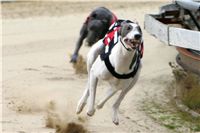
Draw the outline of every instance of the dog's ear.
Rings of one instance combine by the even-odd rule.
[[[119,35],[123,36],[122,35],[123,33],[122,34],[122,29],[123,25],[127,22],[126,21],[122,21],[124,22],[121,22],[119,31]]]
[[[128,23],[124,20],[123,23],[122,21],[120,25],[122,26]]]
[[[119,33],[122,37],[122,38],[126,36],[132,29],[133,28],[130,24],[125,21],[124,20],[121,24],[121,29],[120,27]]]

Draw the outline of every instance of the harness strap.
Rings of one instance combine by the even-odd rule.
[[[136,61],[136,60],[138,56],[138,52],[136,50],[136,52],[129,67],[129,69],[131,69]]]
[[[143,57],[144,49],[144,47],[143,42],[142,42],[139,49],[140,57],[141,59]]]
[[[114,68],[110,62],[109,57],[108,57],[104,59],[105,64],[110,73],[115,77],[119,79],[128,79],[132,77],[134,77],[138,70],[140,63],[140,59],[137,58],[136,64],[133,71],[127,74],[120,74],[116,73],[116,70],[115,72]]]

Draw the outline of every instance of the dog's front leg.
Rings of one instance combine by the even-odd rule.
[[[83,95],[79,101],[77,107],[76,112],[77,114],[81,113],[85,105],[86,105],[89,94],[89,80],[88,78],[88,82],[84,91]]]
[[[86,37],[88,33],[87,28],[87,24],[83,24],[82,29],[81,27],[80,35],[77,42],[76,41],[76,46],[73,54],[71,58],[70,62],[75,63],[77,62],[78,54],[81,47],[83,43],[83,41]]]
[[[92,71],[90,73],[90,79],[89,90],[89,94],[88,109],[87,114],[88,116],[92,116],[93,115],[95,111],[94,107],[96,94],[96,89],[98,81],[98,78],[95,76],[94,75]]]

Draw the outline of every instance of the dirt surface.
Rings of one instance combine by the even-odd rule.
[[[87,75],[77,75],[69,61],[75,46],[75,42],[78,36],[81,25],[91,10],[98,6],[105,6],[111,9],[119,18],[128,19],[137,19],[142,28],[143,27],[144,17],[145,13],[157,13],[159,7],[165,2],[115,2],[84,2],[21,2],[19,3],[10,3],[2,4],[2,23],[3,51],[2,55],[3,71],[2,89],[3,95],[3,118],[2,122],[3,128],[3,132],[8,133],[54,133],[56,128],[58,132],[65,128],[71,123],[76,123],[82,125],[85,131],[93,133],[170,133],[172,131],[161,125],[146,115],[142,108],[143,103],[146,103],[149,98],[162,102],[167,100],[163,92],[172,77],[171,69],[168,65],[168,61],[174,61],[177,53],[175,48],[167,46],[160,42],[143,30],[144,36],[144,49],[143,66],[139,80],[132,90],[128,94],[125,98],[120,107],[120,115],[119,113],[120,122],[119,127],[113,124],[111,118],[111,108],[113,101],[117,95],[107,102],[102,110],[97,110],[93,117],[87,117],[85,109],[80,116],[75,115],[75,110],[77,102],[82,94],[86,84],[87,79]],[[101,82],[98,84],[97,101],[103,96],[106,90],[107,84]],[[85,58],[89,48],[84,45],[79,53]]]

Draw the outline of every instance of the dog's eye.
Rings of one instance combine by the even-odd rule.
[[[93,17],[91,18],[96,18],[97,16],[97,14],[95,13],[91,15]]]
[[[127,28],[128,31],[132,29],[132,26],[129,25]]]

